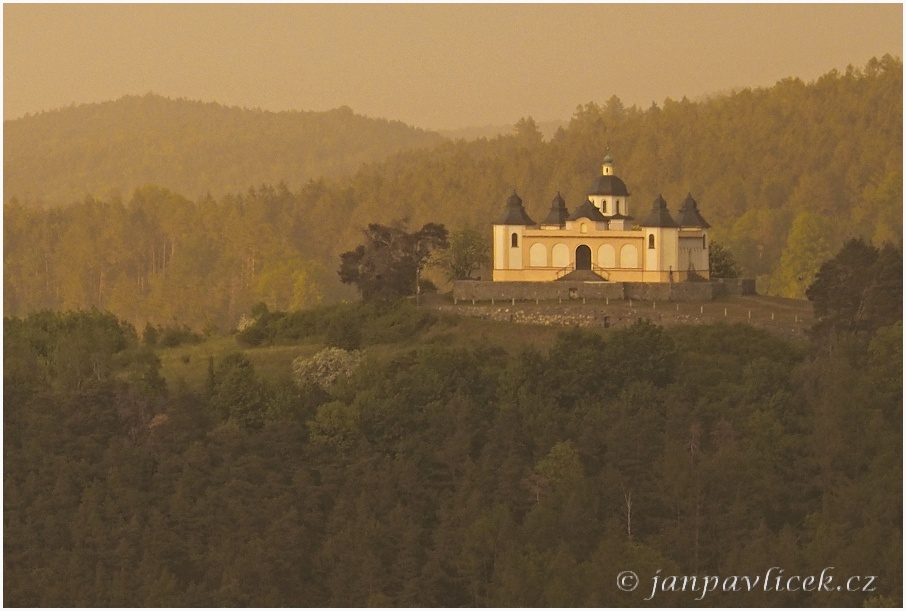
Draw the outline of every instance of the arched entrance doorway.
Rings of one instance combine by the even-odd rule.
[[[591,249],[586,245],[579,245],[576,250],[576,270],[591,270]]]

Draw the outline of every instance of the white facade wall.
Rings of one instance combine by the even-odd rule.
[[[589,198],[592,202],[601,212],[607,216],[618,214],[629,215],[628,197],[622,196],[590,195]]]
[[[570,263],[570,249],[565,243],[557,243],[552,250],[552,259],[551,266],[558,269],[566,268]]]
[[[602,268],[608,269],[616,267],[616,253],[614,247],[609,244],[604,244],[599,247],[598,252],[598,261],[597,265]]]
[[[661,246],[661,234],[659,228],[645,228],[645,240],[644,244],[645,254],[645,264],[644,269],[647,271],[659,271],[659,250]],[[653,236],[653,249],[650,245]]]
[[[678,271],[679,249],[678,229],[674,228],[644,228],[645,234],[645,248],[646,252],[645,261],[645,270],[661,272]],[[649,248],[649,238],[654,235],[654,248]]]
[[[507,251],[506,236],[507,227],[495,225],[493,228],[494,232],[494,269],[506,269],[506,260]]]
[[[620,255],[619,268],[625,268],[635,269],[640,268],[637,248],[633,245],[627,244],[620,249]]]
[[[509,226],[506,236],[506,245],[508,249],[508,269],[523,269],[523,226]],[[512,246],[512,241],[514,234],[516,237],[516,242],[517,246]]]
[[[548,267],[548,262],[547,249],[545,245],[540,243],[535,243],[531,245],[529,252],[529,265],[532,267]]]
[[[701,272],[709,269],[709,262],[707,246],[708,244],[708,238],[706,232],[697,229],[694,235],[683,235],[686,231],[681,231],[679,239],[679,270],[684,271],[692,269],[697,272]],[[703,237],[705,246],[703,249]]]

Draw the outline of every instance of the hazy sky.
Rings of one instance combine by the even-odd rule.
[[[511,123],[528,114],[538,120],[569,119],[578,104],[619,96],[627,106],[702,95],[740,86],[768,86],[789,75],[809,81],[835,68],[862,67],[872,56],[903,55],[902,5],[677,5],[505,5],[53,5],[5,4],[4,9],[4,119],[78,103],[110,100],[151,91],[162,95],[274,110],[325,110],[347,104],[360,114],[389,118],[432,129]]]

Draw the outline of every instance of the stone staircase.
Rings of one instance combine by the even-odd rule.
[[[574,270],[557,279],[559,281],[586,282],[606,282],[605,278],[590,270]]]

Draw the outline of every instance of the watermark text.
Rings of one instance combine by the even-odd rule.
[[[647,593],[645,601],[653,600],[659,593],[681,592],[694,594],[697,601],[702,601],[710,592],[753,592],[757,591],[770,592],[875,592],[877,576],[850,576],[837,580],[833,574],[834,567],[825,567],[819,574],[809,575],[790,574],[781,567],[772,567],[762,574],[754,575],[734,575],[728,576],[664,575],[659,568],[642,590]],[[637,573],[628,569],[617,574],[617,587],[623,592],[633,592],[643,585]]]

